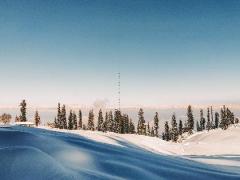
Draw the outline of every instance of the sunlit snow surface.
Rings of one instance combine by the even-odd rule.
[[[112,140],[118,145],[98,142],[85,137],[73,134],[50,131],[42,129],[18,127],[0,128],[0,180],[9,179],[60,179],[144,179],[205,179],[240,179],[240,175],[239,168],[235,166],[234,167],[216,166],[208,165],[179,157],[153,153],[133,144],[122,141],[117,142],[116,138]],[[199,158],[195,156],[189,158]]]

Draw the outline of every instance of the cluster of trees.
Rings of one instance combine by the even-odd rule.
[[[90,130],[94,131],[95,130],[105,132],[110,131],[108,132],[113,132],[122,134],[131,133],[135,133],[135,129],[134,125],[132,121],[127,114],[122,114],[120,110],[115,110],[113,115],[113,111],[106,112],[105,117],[104,116],[102,110],[100,109],[98,113],[96,127],[95,124],[94,117],[95,117],[93,109],[89,111],[87,124],[86,126],[83,122],[82,116],[82,112],[80,109],[78,113],[78,118],[77,116],[75,112],[76,111],[70,110],[69,114],[67,119],[65,104],[61,107],[60,103],[58,103],[57,116],[54,121],[54,125],[56,128],[74,130],[81,129],[86,130]]]
[[[0,118],[0,122],[4,124],[9,124],[11,120],[11,118],[12,118],[10,114],[7,114],[5,113],[1,115]]]
[[[22,101],[19,106],[20,106],[20,115],[15,117],[15,122],[26,122],[27,120],[27,105],[26,100],[22,100]],[[34,118],[34,122],[36,126],[39,126],[41,122],[40,120],[40,116],[37,110],[35,112]]]
[[[178,139],[183,133],[188,132],[190,134],[192,134],[194,129],[194,118],[193,114],[192,107],[189,105],[187,109],[187,121],[185,121],[184,126],[182,120],[179,120],[179,125],[177,122],[176,115],[174,114],[172,115],[171,126],[170,128],[168,121],[165,122],[165,129],[163,133],[162,134],[162,139],[168,141],[172,140],[173,142],[177,142]]]
[[[200,111],[200,119],[201,120],[197,121],[197,131],[209,130],[218,128],[222,128],[224,130],[228,129],[228,127],[232,124],[239,123],[239,119],[237,118],[235,118],[234,114],[229,108],[224,105],[221,109],[220,111],[220,115],[218,112],[213,113],[213,107],[207,108],[207,120],[205,119],[202,108]]]
[[[153,120],[154,122],[153,126],[151,128],[149,122],[147,124],[144,118],[144,112],[142,108],[141,108],[138,113],[138,119],[139,117],[137,128],[137,134],[141,135],[145,135],[154,137],[158,137],[159,131],[158,133],[159,127],[159,117],[157,112],[156,112]]]

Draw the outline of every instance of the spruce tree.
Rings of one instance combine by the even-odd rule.
[[[91,110],[89,111],[88,122],[88,130],[90,130],[94,131],[94,114],[93,110]]]
[[[205,130],[205,125],[206,121],[204,117],[203,111],[201,108],[200,113],[200,125],[201,131],[204,130]]]
[[[201,131],[201,127],[198,121],[197,120],[196,128],[198,132]]]
[[[219,126],[219,113],[217,111],[215,114],[215,128],[218,128]]]
[[[20,113],[21,111],[20,120],[22,122],[26,122],[27,121],[26,112],[26,107],[27,105],[25,100],[23,100],[20,104]]]
[[[114,117],[113,128],[113,132],[117,133],[121,133],[122,126],[121,117],[121,113],[117,108],[114,113]]]
[[[211,128],[210,113],[210,111],[208,107],[207,112],[207,122],[206,129],[209,131]]]
[[[221,116],[220,114],[221,118],[220,127],[224,130],[226,130],[228,128],[227,115],[225,104],[222,109],[221,107]]]
[[[108,122],[107,127],[108,131],[113,132],[114,132],[115,123],[114,122],[113,112],[111,111],[109,111],[108,116]]]
[[[159,125],[159,119],[158,114],[156,111],[154,118],[154,136],[158,137],[159,135],[158,136],[159,132],[158,133]]]
[[[60,113],[60,121],[62,125],[60,126],[64,129],[67,129],[67,118],[65,104],[64,106],[63,104],[62,109]]]
[[[36,111],[35,114],[34,118],[35,122],[35,124],[37,127],[40,123],[40,117],[38,111]]]
[[[129,131],[130,126],[130,123],[129,118],[127,114],[125,114],[123,115],[124,123],[124,133],[127,134],[128,134],[130,130]]]
[[[73,129],[73,114],[71,109],[68,117],[68,129],[71,130]]]
[[[146,128],[147,134],[147,136],[151,136],[151,131],[150,126],[148,121],[147,126],[147,130]]]
[[[187,116],[188,120],[187,118],[188,129],[188,133],[191,134],[193,133],[194,125],[194,118],[192,110],[192,107],[189,105],[187,109]]]
[[[134,134],[135,132],[135,127],[131,119],[130,118],[129,127],[129,132],[130,134]]]
[[[73,112],[73,129],[76,130],[77,130],[78,125],[77,120],[77,116],[75,112]]]
[[[104,132],[109,131],[109,123],[108,112],[105,113],[104,127]]]
[[[215,128],[214,123],[213,113],[213,109],[211,105],[210,110],[211,108],[211,129],[214,129]]]
[[[171,139],[174,141],[172,142],[177,142],[178,136],[178,132],[176,118],[175,114],[173,114],[172,117],[172,123],[171,121],[172,126],[171,135]]]
[[[79,120],[78,125],[79,129],[82,129],[83,127],[82,116],[82,112],[83,111],[79,110]]]
[[[170,135],[168,122],[166,120],[165,124],[165,128],[164,139],[167,141],[171,140],[170,139]]]
[[[183,131],[183,124],[181,119],[179,122],[178,134],[181,135],[182,135]]]
[[[142,135],[146,135],[146,127],[145,122],[143,109],[141,107],[138,114],[139,119],[138,124],[138,134]]]
[[[152,126],[151,130],[151,134],[150,134],[153,138],[155,136],[154,129]]]
[[[103,131],[103,125],[104,121],[102,111],[100,108],[98,115],[98,119],[97,128],[98,131]]]

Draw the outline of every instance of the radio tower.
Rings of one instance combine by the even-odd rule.
[[[118,85],[117,83],[118,87],[118,109],[120,112],[121,108],[121,75],[119,71],[118,76]]]

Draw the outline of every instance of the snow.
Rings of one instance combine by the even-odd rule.
[[[240,166],[235,162],[240,161],[239,141],[240,127],[233,127],[228,131],[216,130],[209,132],[198,133],[189,137],[181,143],[173,143],[160,140],[162,139],[136,135],[123,135],[112,133],[105,133],[79,130],[73,131],[52,129],[44,127],[38,128],[31,128],[16,126],[9,128],[0,128],[0,173],[1,179],[41,179],[178,179],[240,179],[240,174],[239,172]],[[221,145],[221,150],[211,150],[214,146],[215,141],[218,147]],[[204,164],[208,158],[210,164]],[[228,147],[231,150],[226,154]],[[199,148],[198,152],[195,148]]]

